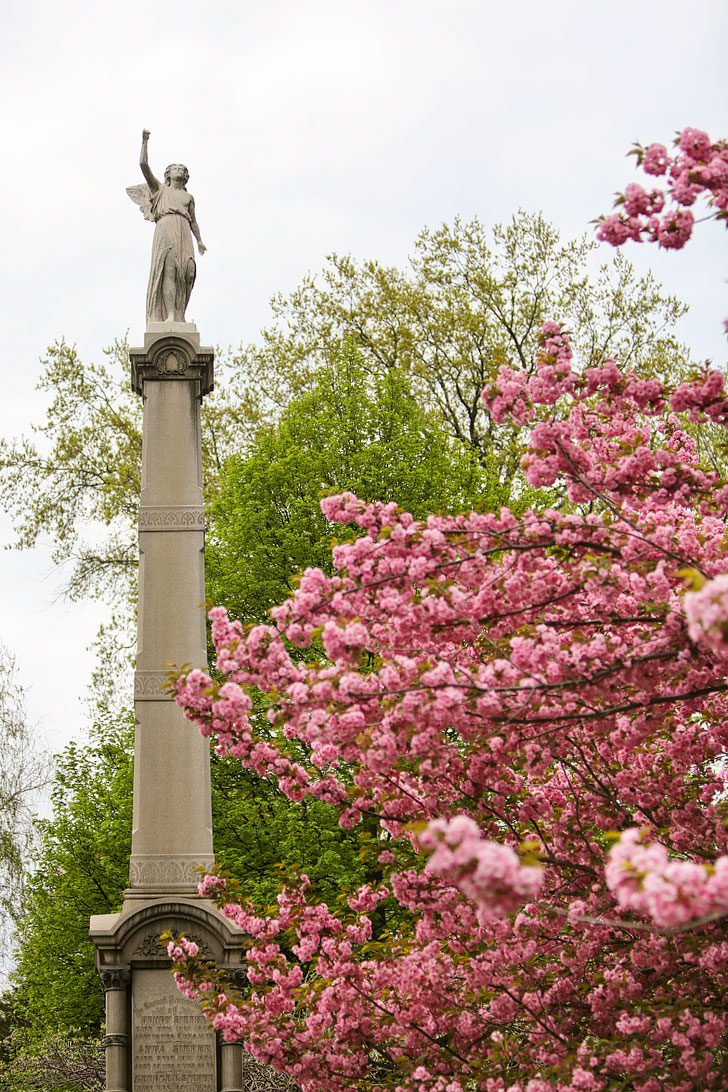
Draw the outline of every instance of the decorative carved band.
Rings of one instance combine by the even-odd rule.
[[[199,865],[212,869],[215,859],[211,856],[200,857],[193,855],[132,855],[130,862],[130,887],[135,888],[152,889],[166,892],[178,888],[196,888],[202,877],[196,870]]]
[[[163,689],[168,680],[168,671],[152,671],[136,670],[134,677],[134,700],[153,701],[169,701],[173,699]]]
[[[193,506],[142,506],[139,511],[139,531],[152,531],[205,530],[205,515],[204,508]]]
[[[109,1034],[104,1036],[103,1043],[104,1048],[111,1047],[126,1047],[128,1043],[128,1036],[125,1034]]]
[[[113,970],[104,970],[100,972],[100,978],[103,990],[117,990],[126,989],[131,979],[130,971],[127,969],[115,969]]]

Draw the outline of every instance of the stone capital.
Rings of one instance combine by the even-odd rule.
[[[213,365],[214,353],[212,347],[200,346],[200,338],[193,323],[150,323],[145,334],[143,347],[130,348],[131,376],[132,386],[136,393],[143,395],[145,381],[197,381],[200,386],[200,398],[212,391],[214,383]]]
[[[100,972],[100,976],[102,987],[105,991],[110,990],[125,990],[129,984],[131,979],[130,969],[107,969]]]

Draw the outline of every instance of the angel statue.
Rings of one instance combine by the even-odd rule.
[[[196,277],[196,266],[192,238],[194,234],[200,255],[206,251],[196,219],[194,198],[185,189],[190,174],[183,164],[170,164],[164,172],[164,185],[153,175],[148,162],[148,140],[151,132],[143,130],[140,165],[146,184],[129,187],[126,192],[140,208],[145,218],[155,223],[146,307],[147,322],[185,321],[185,312]]]

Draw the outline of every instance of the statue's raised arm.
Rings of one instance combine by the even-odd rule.
[[[149,166],[148,157],[148,143],[150,132],[144,128],[142,136],[142,142],[140,156],[140,168],[152,194],[156,193],[161,188],[160,183],[151,170]]]
[[[184,322],[186,308],[196,276],[196,266],[192,237],[196,238],[200,255],[205,251],[196,217],[194,200],[185,187],[190,174],[183,164],[170,164],[165,171],[163,184],[153,175],[148,160],[149,130],[143,130],[140,166],[147,183],[127,188],[127,192],[134,202],[139,205],[145,217],[156,224],[153,243],[150,276],[147,297],[147,322]]]

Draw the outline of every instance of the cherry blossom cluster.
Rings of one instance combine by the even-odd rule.
[[[622,832],[619,842],[611,849],[605,872],[608,888],[615,893],[620,906],[647,915],[659,925],[669,927],[682,925],[690,921],[712,915],[728,913],[728,856],[723,855],[710,865],[691,860],[670,860],[666,847],[656,842],[645,842],[641,830],[631,828]]]
[[[179,962],[187,958],[193,959],[198,955],[199,949],[196,943],[182,937],[176,942],[170,941],[167,947],[167,953],[170,959]]]
[[[342,827],[376,822],[380,840],[370,882],[337,907],[322,904],[306,878],[290,879],[275,913],[246,901],[244,889],[222,875],[207,876],[200,889],[249,935],[247,991],[237,995],[197,957],[176,958],[178,981],[227,1039],[241,1039],[254,1056],[290,1074],[305,1092],[475,1092],[612,1092],[696,1092],[726,1085],[728,939],[723,918],[728,850],[724,757],[728,749],[728,689],[724,635],[728,622],[727,484],[716,470],[702,467],[685,420],[723,422],[726,397],[720,373],[710,371],[675,390],[607,363],[580,371],[573,366],[568,335],[553,322],[544,326],[532,376],[505,368],[483,399],[493,413],[532,422],[523,470],[533,487],[566,489],[572,506],[562,511],[544,503],[518,515],[506,509],[416,520],[392,504],[368,504],[347,493],[322,501],[327,519],[358,528],[358,536],[333,548],[334,576],[308,568],[291,598],[272,612],[272,625],[245,628],[219,607],[210,612],[218,675],[193,671],[177,680],[177,701],[217,749],[273,783],[294,802],[314,797],[337,809]],[[626,832],[607,857],[612,830]]]
[[[701,583],[700,589],[685,595],[684,606],[689,635],[694,642],[708,645],[716,655],[728,656],[728,574],[722,574],[712,579]]]
[[[675,140],[676,151],[672,156],[664,145],[654,143],[645,148],[637,144],[633,150],[638,164],[648,176],[668,178],[666,188],[654,188],[649,191],[636,183],[630,183],[616,201],[617,212],[601,219],[597,233],[598,238],[613,245],[620,245],[628,240],[656,242],[664,248],[681,249],[692,235],[694,218],[691,208],[699,197],[704,197],[717,218],[726,218],[728,208],[728,142],[723,140],[713,143],[705,132],[687,127]]]
[[[433,850],[426,869],[449,882],[470,898],[477,908],[478,919],[482,924],[494,917],[501,917],[535,898],[542,883],[543,873],[540,867],[523,863],[514,848],[483,839],[480,826],[468,815],[459,815],[449,820],[440,818],[430,822],[418,840],[423,848]]]

